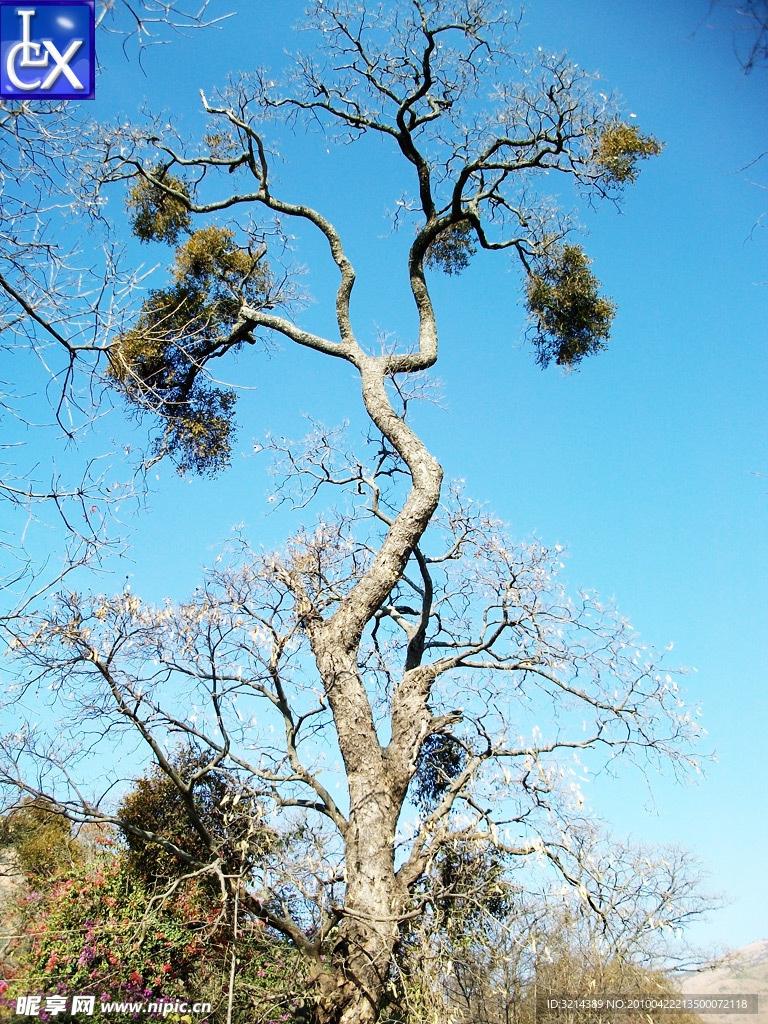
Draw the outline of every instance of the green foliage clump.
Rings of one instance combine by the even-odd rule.
[[[465,749],[453,736],[437,733],[427,737],[422,745],[418,758],[412,786],[414,800],[423,810],[428,812],[434,809],[453,781],[463,770],[467,762],[467,755]]]
[[[663,146],[654,136],[642,134],[635,126],[619,121],[615,121],[602,130],[598,138],[594,154],[594,160],[607,180],[614,184],[621,185],[634,182],[638,172],[639,161],[661,153]]]
[[[436,907],[447,931],[455,936],[470,931],[470,922],[480,913],[499,921],[508,917],[513,909],[513,890],[506,877],[507,871],[504,856],[490,845],[455,840],[440,851],[435,864],[436,882]]]
[[[397,956],[397,971],[389,1020],[403,1024],[412,1022],[457,1020],[499,1022],[511,1017],[489,1013],[490,1006],[466,1005],[456,997],[456,987],[466,995],[476,976],[501,989],[505,979],[491,974],[491,964],[501,936],[518,935],[524,922],[519,918],[519,892],[510,881],[509,858],[494,847],[491,839],[454,837],[438,851],[427,873],[415,887],[414,897],[424,902],[424,913],[403,922]]]
[[[229,340],[243,303],[259,304],[269,286],[269,271],[258,257],[239,247],[231,230],[210,225],[194,233],[176,250],[172,286],[150,292],[134,327],[119,335],[109,352],[109,374],[123,395],[141,413],[150,412],[159,418],[164,433],[156,444],[156,455],[171,454],[180,473],[215,474],[228,466],[234,425],[235,392],[213,386],[203,369],[210,360],[240,345]]]
[[[467,268],[472,257],[477,252],[473,243],[474,231],[469,221],[462,221],[445,229],[431,242],[425,253],[424,262],[427,267],[438,269],[449,275],[457,275]]]
[[[133,829],[139,829],[154,833],[167,840],[202,865],[220,857],[224,873],[240,874],[277,843],[276,834],[260,823],[259,810],[252,798],[238,794],[230,780],[215,769],[205,772],[192,786],[187,798],[167,774],[156,766],[136,782],[120,804],[117,814],[128,849],[127,867],[147,883],[166,882],[194,870],[194,866],[169,850],[137,834]],[[171,765],[185,783],[189,780],[209,761],[205,754],[190,748],[179,750]],[[218,893],[214,878],[204,884]]]
[[[175,245],[181,233],[189,233],[191,222],[187,203],[166,192],[158,183],[142,176],[131,188],[126,199],[126,207],[129,213],[131,232],[143,242],[160,241]],[[181,194],[187,202],[190,198],[187,183],[181,179],[169,174],[160,166],[152,171],[153,176],[169,189]]]
[[[532,339],[537,351],[537,362],[544,367],[554,360],[559,366],[574,367],[586,356],[605,348],[615,312],[615,304],[599,294],[600,283],[590,270],[591,262],[581,248],[575,245],[550,245],[538,259],[528,279],[526,290],[527,305],[533,322]]]
[[[63,868],[70,867],[82,860],[83,852],[78,841],[72,836],[70,822],[41,800],[28,799],[18,808],[0,820],[0,848],[14,848],[22,873],[39,883],[52,878]]]

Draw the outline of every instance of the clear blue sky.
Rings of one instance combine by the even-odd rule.
[[[666,141],[664,154],[646,165],[620,216],[611,207],[581,213],[595,270],[619,308],[610,350],[569,376],[539,370],[520,342],[523,321],[517,275],[503,256],[481,254],[463,276],[434,284],[442,341],[437,373],[444,385],[445,410],[425,410],[417,424],[450,477],[459,477],[520,535],[567,546],[569,582],[611,595],[648,642],[662,648],[672,640],[677,663],[697,668],[688,678],[689,696],[703,704],[706,743],[719,757],[696,787],[679,788],[670,777],[601,779],[587,796],[619,829],[647,842],[675,842],[697,851],[717,888],[734,901],[693,935],[700,943],[738,946],[768,936],[766,749],[768,637],[768,433],[766,429],[768,273],[768,232],[751,228],[768,207],[768,161],[741,170],[768,147],[768,70],[742,76],[723,16],[712,29],[706,0],[535,0],[525,17],[524,44],[569,53],[583,68],[601,73],[604,92],[620,91],[639,126]],[[403,268],[388,258],[404,241],[388,237],[386,214],[400,195],[399,165],[379,142],[346,149],[282,130],[284,196],[319,206],[341,229],[359,274],[354,308],[359,326],[410,335],[415,323]],[[254,543],[278,544],[288,531],[285,520],[265,517],[266,465],[255,458],[237,458],[231,472],[215,482],[178,480],[169,466],[159,468],[149,506],[135,522],[135,562],[115,569],[118,578],[130,572],[133,590],[151,599],[186,596],[235,523],[244,522]],[[105,69],[97,84],[96,113],[132,115],[144,99],[152,109],[169,108],[191,132],[198,126],[199,88],[210,90],[231,72],[280,63],[282,50],[303,44],[291,28],[302,19],[297,0],[242,0],[240,13],[220,30],[197,34],[144,54],[146,77],[101,37]],[[246,352],[227,378],[257,390],[242,394],[240,448],[246,454],[267,430],[296,437],[305,431],[304,412],[331,424],[360,413],[355,379],[311,353],[287,351],[268,361]],[[305,282],[317,300],[301,316],[311,328],[327,324],[333,275],[312,263],[323,250],[313,246],[299,254],[310,271]],[[132,435],[114,416],[108,428],[119,438]]]

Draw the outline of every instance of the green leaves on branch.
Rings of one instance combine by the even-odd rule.
[[[457,275],[467,268],[472,257],[477,252],[473,243],[474,231],[468,220],[452,225],[440,233],[428,247],[424,257],[424,262],[427,267],[441,270],[448,275]]]
[[[615,304],[599,294],[600,283],[590,270],[591,261],[578,245],[549,245],[537,259],[529,276],[526,288],[526,302],[532,321],[532,339],[537,351],[537,362],[544,368],[554,360],[559,366],[574,367],[585,357],[605,348],[615,313]]]
[[[428,813],[434,810],[452,783],[467,766],[467,754],[465,748],[451,735],[436,733],[427,737],[421,747],[412,784],[413,798],[420,808]]]
[[[618,185],[633,183],[637,175],[639,161],[661,153],[663,144],[652,136],[642,134],[635,126],[619,121],[615,121],[603,129],[598,138],[593,157],[607,183]]]
[[[275,833],[261,823],[261,811],[252,797],[238,792],[230,778],[215,769],[206,769],[210,757],[192,748],[182,748],[172,757],[171,766],[185,784],[194,778],[187,795],[157,766],[137,780],[133,788],[122,800],[117,813],[129,851],[126,865],[130,870],[150,883],[166,883],[191,871],[189,863],[158,844],[139,835],[133,829],[154,833],[174,844],[194,861],[206,864],[219,857],[225,871],[236,875],[252,865],[257,854],[262,856],[278,842]],[[214,878],[207,879],[215,891]]]
[[[195,232],[176,251],[172,286],[150,292],[134,327],[120,335],[110,350],[109,375],[128,401],[141,413],[149,412],[160,418],[164,435],[156,442],[156,457],[169,453],[180,472],[214,475],[229,464],[234,420],[235,392],[215,387],[204,369],[209,360],[241,345],[240,339],[231,340],[242,304],[262,305],[272,279],[261,252],[255,254],[237,245],[232,230],[211,226]],[[171,229],[167,220],[165,230],[167,237]]]
[[[147,178],[141,177],[130,190],[126,202],[126,207],[129,213],[131,230],[142,242],[161,241],[173,245],[177,244],[180,233],[190,233],[191,221],[186,202],[171,195],[160,186]],[[187,185],[183,180],[169,174],[159,167],[153,171],[153,176],[160,180],[167,189],[173,190],[189,201],[189,191]]]
[[[489,844],[454,839],[443,846],[434,861],[434,906],[442,925],[453,939],[462,934],[469,936],[480,911],[483,917],[489,916],[498,920],[509,918],[514,908],[514,891],[507,877],[508,869],[504,855]]]
[[[545,368],[552,362],[570,368],[575,367],[584,357],[603,350],[609,337],[616,308],[611,300],[600,295],[600,283],[591,270],[591,262],[579,245],[549,243],[537,256],[529,273],[526,289],[526,304],[532,320],[532,339],[537,352],[537,362]],[[662,152],[662,144],[652,136],[643,134],[633,125],[616,120],[603,128],[595,138],[593,160],[598,169],[598,178],[607,186],[621,186],[635,181],[639,162]]]

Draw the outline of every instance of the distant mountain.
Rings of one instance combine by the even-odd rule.
[[[741,948],[694,972],[688,972],[679,986],[686,995],[743,995],[758,994],[758,1014],[702,1014],[702,1020],[707,1024],[768,1024],[768,940],[761,940]]]

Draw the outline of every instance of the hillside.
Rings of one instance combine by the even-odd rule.
[[[703,1015],[704,1024],[768,1024],[768,940],[762,940],[750,944],[704,967],[698,971],[689,973],[681,984],[682,992],[691,995],[758,994],[758,1014]]]

